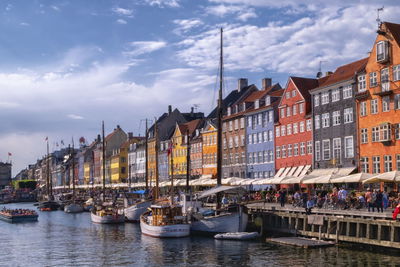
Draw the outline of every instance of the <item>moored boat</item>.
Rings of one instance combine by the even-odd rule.
[[[134,222],[139,222],[140,220],[140,216],[150,207],[152,202],[151,200],[146,200],[148,201],[141,201],[130,206],[124,209],[125,216],[127,221]]]
[[[27,222],[34,222],[38,221],[38,215],[34,210],[26,209],[9,209],[3,208],[0,212],[0,220],[2,220],[10,223]]]
[[[218,234],[214,236],[215,239],[224,240],[252,240],[260,237],[259,233],[257,232],[228,232],[226,233]]]
[[[120,213],[118,209],[112,208],[102,207],[102,208],[98,210],[94,209],[91,212],[91,220],[93,223],[106,224],[113,224],[122,223],[125,221],[125,217],[123,213]]]
[[[39,204],[37,208],[41,211],[53,211],[58,210],[60,206],[59,203],[58,203],[54,201],[47,201],[39,203]]]
[[[83,212],[84,210],[83,206],[79,204],[76,203],[72,203],[67,205],[64,207],[64,212],[69,213],[76,213]]]
[[[184,237],[189,236],[190,232],[190,226],[187,221],[186,217],[182,215],[182,207],[178,205],[173,206],[168,203],[164,204],[151,205],[150,210],[149,210],[140,216],[140,225],[142,233],[149,236],[163,238]]]

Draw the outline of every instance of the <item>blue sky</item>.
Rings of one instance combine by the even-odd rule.
[[[4,1],[0,1],[0,112],[0,160],[7,160],[7,152],[13,152],[14,174],[46,153],[44,137],[49,136],[51,149],[55,148],[54,143],[84,136],[90,143],[100,131],[101,120],[105,120],[107,132],[112,130],[118,123],[125,131],[143,135],[143,119],[158,116],[165,112],[169,104],[187,112],[195,103],[199,106],[198,110],[208,113],[215,104],[219,46],[218,27],[224,27],[225,73],[225,92],[235,89],[237,79],[243,77],[260,87],[262,77],[269,77],[285,86],[288,75],[314,77],[322,60],[322,72],[333,70],[339,66],[367,56],[375,39],[376,23],[376,9],[384,5],[385,9],[381,14],[382,20],[400,23],[400,5],[397,1],[351,0],[324,1],[286,0],[114,0]]]

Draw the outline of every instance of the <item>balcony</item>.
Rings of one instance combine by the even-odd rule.
[[[377,87],[374,88],[373,93],[375,95],[384,96],[393,94],[393,92],[394,91],[390,90],[390,82],[388,81],[389,82],[384,82],[380,83]]]
[[[357,91],[355,94],[355,99],[358,100],[362,100],[370,97],[370,92],[367,90],[363,90],[365,91]]]

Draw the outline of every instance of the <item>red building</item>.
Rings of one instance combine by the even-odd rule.
[[[288,177],[298,177],[305,174],[311,167],[313,158],[312,157],[313,146],[312,139],[312,111],[310,90],[319,86],[326,78],[314,79],[295,77],[290,77],[287,83],[284,93],[281,98],[281,101],[278,107],[279,113],[279,120],[275,127],[275,167],[277,171],[275,177],[283,178]]]

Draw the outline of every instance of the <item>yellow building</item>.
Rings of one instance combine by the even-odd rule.
[[[84,162],[84,167],[83,165],[84,173],[84,184],[88,184],[90,183],[91,173],[91,167],[92,163],[90,162]]]
[[[119,149],[116,149],[113,153],[111,157],[110,167],[111,171],[111,182],[114,183],[122,183],[127,182],[128,174],[128,151],[129,147],[131,144],[139,142],[140,138],[135,137],[131,137],[128,141],[124,142]]]
[[[212,123],[208,122],[202,133],[202,139],[203,145],[202,143],[203,163],[203,176],[213,177],[212,178],[216,177],[217,169],[217,130],[216,126]]]

